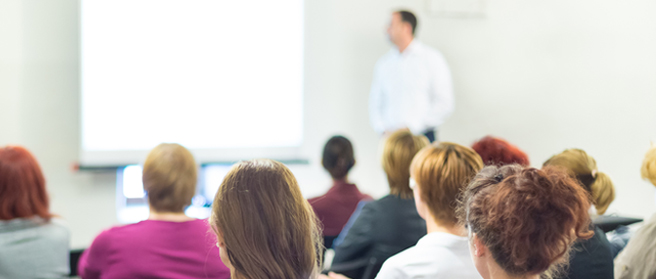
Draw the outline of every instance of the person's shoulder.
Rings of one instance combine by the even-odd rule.
[[[380,278],[410,278],[412,274],[412,269],[416,268],[421,262],[426,260],[426,255],[422,255],[418,250],[416,246],[413,246],[394,255],[386,260],[383,264],[379,273]]]
[[[398,209],[398,206],[407,205],[412,205],[413,210],[414,208],[414,201],[412,198],[408,199],[404,199],[399,196],[390,194],[389,194],[371,203],[381,207],[386,208],[390,208],[390,206],[393,208]]]
[[[402,270],[411,276],[416,275],[428,276],[428,278],[433,278],[438,275],[445,278],[480,278],[473,265],[468,265],[470,259],[468,251],[466,253],[456,252],[444,247],[432,245],[425,246],[418,244],[399,253],[388,259],[385,263],[397,270]]]
[[[67,241],[70,239],[70,231],[67,224],[64,220],[57,218],[53,218],[44,226],[48,231],[48,237],[58,239],[63,239]]]
[[[438,49],[431,46],[425,44],[421,42],[417,42],[417,48],[421,56],[429,61],[438,62],[443,63],[441,62],[446,62],[446,60],[442,52],[438,50]]]
[[[308,201],[313,207],[315,204],[319,204],[326,201],[328,198],[328,193],[325,193],[325,194],[311,198],[308,199]]]
[[[360,201],[370,201],[374,200],[373,197],[368,194],[364,193],[361,193],[360,196]]]
[[[136,223],[129,224],[125,224],[113,226],[105,229],[97,236],[95,241],[109,241],[114,238],[122,238],[137,235],[144,231],[151,226],[148,220],[144,220]]]
[[[416,44],[416,48],[424,54],[426,54],[442,56],[442,53],[436,48],[432,46],[426,44],[420,41],[417,41]]]
[[[376,61],[375,68],[377,68],[377,69],[382,67],[386,64],[397,55],[394,49],[391,49],[384,54]]]
[[[652,235],[656,235],[656,213],[648,219],[647,220],[638,231],[642,231]],[[653,239],[656,241],[656,238]]]
[[[393,256],[388,259],[392,265],[397,266],[402,266],[406,265],[411,264],[416,261],[424,259],[426,255],[422,253],[422,248],[415,245],[400,252]]]
[[[398,207],[396,206],[398,202],[395,196],[391,195],[387,195],[377,200],[366,201],[362,208],[361,215],[367,216],[369,218],[387,218],[390,210],[394,210]]]
[[[337,198],[332,195],[328,193],[326,193],[326,194],[312,198],[308,199],[308,201],[311,206],[315,212],[315,213],[320,214],[327,212],[331,212],[333,207],[337,201],[336,199]]]
[[[391,48],[381,56],[378,60],[380,63],[380,61],[384,61],[392,58],[397,55],[397,51],[393,48]]]
[[[363,211],[364,209],[373,210],[377,210],[381,208],[383,208],[392,201],[391,196],[392,195],[387,195],[377,200],[373,200],[368,202],[363,206]]]

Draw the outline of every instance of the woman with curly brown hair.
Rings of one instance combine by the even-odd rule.
[[[464,193],[459,211],[461,219],[469,230],[471,256],[479,273],[486,279],[521,278],[543,278],[547,277],[567,262],[571,245],[577,239],[586,239],[592,237],[593,233],[589,228],[590,220],[587,210],[590,206],[588,194],[577,182],[561,170],[551,168],[539,169],[522,167],[518,165],[508,165],[502,167],[490,166],[483,169],[471,182]]]

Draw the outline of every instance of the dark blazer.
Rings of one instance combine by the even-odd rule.
[[[598,227],[594,226],[594,231],[595,235],[590,239],[576,242],[572,248],[570,262],[566,275],[559,277],[562,279],[614,279],[614,269],[613,256],[611,251],[610,244],[606,237],[605,233]]]
[[[414,199],[403,199],[394,195],[388,195],[378,200],[368,203],[363,207],[362,211],[340,245],[336,247],[332,265],[337,265],[375,257],[377,262],[381,263],[391,256],[416,244],[419,239],[426,234],[426,222],[417,214]]]

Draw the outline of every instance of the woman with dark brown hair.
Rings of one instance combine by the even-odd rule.
[[[324,146],[322,161],[322,165],[325,170],[329,172],[333,180],[333,185],[325,194],[308,200],[318,218],[322,225],[322,230],[324,238],[324,245],[326,249],[332,248],[333,240],[338,236],[353,213],[361,201],[367,201],[372,199],[369,195],[361,193],[356,185],[348,180],[348,173],[355,164],[355,158],[352,144],[348,139],[342,136],[332,136]]]
[[[40,167],[36,160],[29,151],[22,147],[14,146],[0,148],[0,278],[62,278],[69,275],[69,245],[70,235],[69,230],[56,219],[49,210],[49,199],[46,190],[46,183]]]
[[[309,204],[302,196],[297,182],[290,170],[281,163],[270,160],[254,160],[238,163],[228,172],[215,197],[210,222],[217,236],[223,263],[230,268],[233,279],[302,279],[315,278],[318,274],[318,261],[317,252],[321,245],[321,238],[316,218]]]
[[[590,219],[587,211],[590,206],[589,196],[583,188],[563,171],[553,168],[538,169],[522,167],[518,165],[507,165],[502,167],[490,166],[483,169],[471,182],[464,193],[459,211],[460,218],[468,228],[470,240],[470,250],[475,266],[484,279],[524,278],[531,279],[548,278],[562,266],[567,263],[568,255],[573,242],[578,239],[589,239],[594,233],[589,229]]]

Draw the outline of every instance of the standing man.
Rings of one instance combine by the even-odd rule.
[[[442,54],[438,51],[418,41],[413,37],[418,23],[415,15],[407,11],[398,11],[393,13],[387,32],[393,48],[376,62],[370,97],[370,118],[373,128],[381,134],[387,134],[399,129],[408,128],[413,134],[425,134],[432,143],[435,139],[435,131],[452,113],[454,109],[454,100],[450,70]]]

